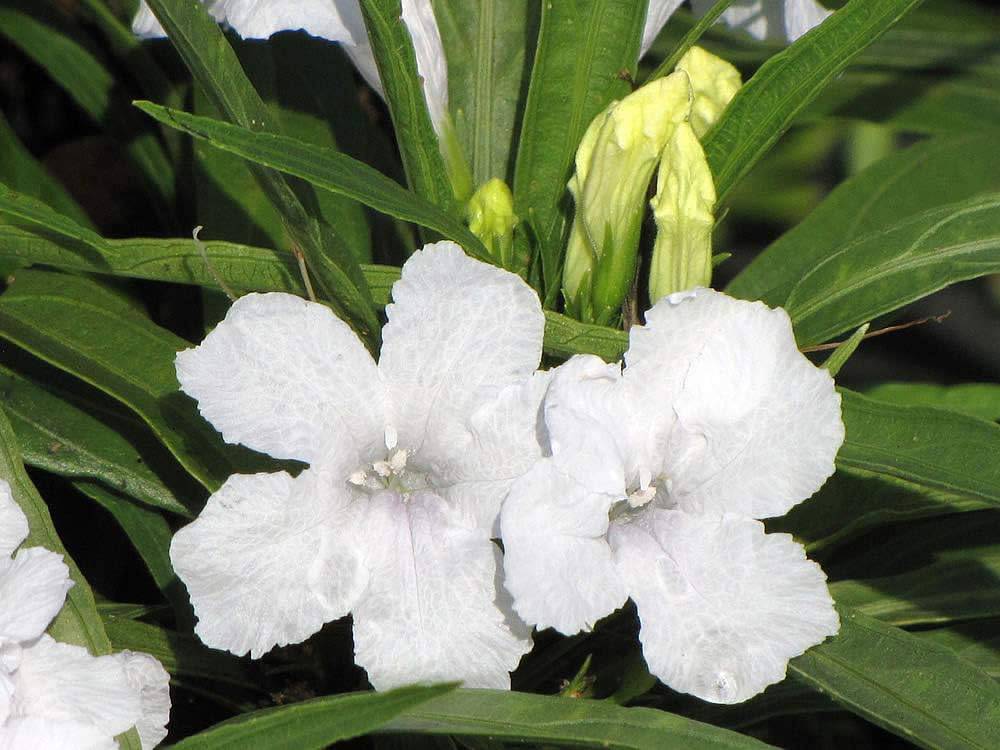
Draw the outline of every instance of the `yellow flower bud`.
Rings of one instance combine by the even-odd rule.
[[[513,270],[513,231],[518,221],[513,209],[513,195],[504,180],[493,178],[479,187],[473,195],[467,206],[467,217],[470,229],[483,243],[491,255],[505,268]]]
[[[582,140],[576,155],[576,171],[569,184],[576,208],[568,246],[563,278],[563,289],[568,312],[585,321],[605,324],[612,323],[633,282],[636,270],[638,245],[647,187],[662,152],[678,125],[688,118],[692,96],[687,73],[676,73],[647,84],[620,101],[614,102],[591,123]]]
[[[676,67],[676,71],[684,71],[689,77],[694,97],[691,111],[690,122],[697,138],[703,137],[720,116],[722,112],[741,87],[742,83],[739,71],[728,62],[695,45],[681,58]]]

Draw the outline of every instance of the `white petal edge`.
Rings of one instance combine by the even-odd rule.
[[[14,499],[10,485],[6,480],[0,480],[0,557],[9,557],[28,536],[29,528],[27,518]]]
[[[732,28],[743,31],[760,40],[794,41],[820,23],[832,13],[814,0],[736,0],[723,13],[720,20]],[[692,0],[692,7],[696,15],[701,16],[714,4],[714,0]]]
[[[374,360],[351,329],[327,308],[287,293],[248,294],[234,303],[221,323],[197,347],[180,352],[176,358],[177,375],[183,391],[197,400],[200,412],[230,443],[239,443],[277,458],[296,459],[312,463],[334,454],[352,468],[384,445],[385,395]]]
[[[171,563],[188,589],[198,622],[195,630],[204,644],[256,659],[274,647],[301,642],[332,620],[346,615],[367,583],[348,520],[349,512],[348,492],[338,487],[336,478],[313,467],[294,479],[286,473],[231,476],[209,499],[199,518],[175,534],[170,551]]]
[[[73,584],[69,577],[69,570],[60,555],[40,547],[21,549],[14,559],[0,558],[0,642],[7,639],[17,642],[26,642],[39,637],[62,608],[67,593]]]
[[[545,321],[537,295],[519,276],[468,257],[456,243],[445,241],[428,245],[413,254],[403,266],[401,277],[392,288],[393,303],[387,306],[379,368],[388,387],[393,410],[390,422],[398,431],[399,445],[411,451],[414,461],[437,474],[437,467],[445,464],[466,435],[468,418],[482,405],[494,401],[505,388],[527,381],[539,365]]]
[[[633,328],[625,373],[631,397],[653,412],[653,405],[668,404],[677,418],[667,431],[660,424],[650,431],[648,451],[663,462],[652,472],[670,480],[670,500],[686,511],[719,513],[726,511],[761,518],[781,515],[819,489],[834,470],[834,459],[845,437],[838,395],[828,372],[811,364],[798,350],[787,313],[760,303],[738,300],[704,288],[685,295],[666,297],[647,312],[647,326]]]
[[[364,510],[370,585],[354,609],[355,662],[367,670],[371,683],[378,691],[416,682],[462,681],[466,687],[509,689],[509,675],[532,645],[526,627],[504,607],[508,601],[498,586],[499,550],[481,530],[460,525],[449,516],[444,500],[428,492],[413,493],[406,501],[395,493],[386,492],[373,496]]]
[[[627,598],[627,593],[615,567],[607,538],[609,510],[616,497],[590,491],[561,472],[551,459],[544,459],[513,485],[501,511],[501,532],[504,545],[504,586],[510,592],[515,610],[524,621],[541,629],[550,627],[566,635],[591,630],[596,621],[621,607]]]
[[[55,721],[38,717],[24,717],[10,720],[0,727],[0,750],[118,750],[119,746],[113,738],[92,725],[84,722],[74,721]]]
[[[125,650],[115,655],[123,668],[128,685],[138,694],[140,702],[140,716],[135,726],[140,738],[142,750],[154,750],[166,736],[171,706],[169,686],[169,675],[157,659],[146,653]]]
[[[640,60],[648,51],[664,26],[675,11],[682,4],[683,0],[649,0],[639,56]]]
[[[837,632],[840,623],[826,584],[826,575],[787,534],[765,534],[761,522],[736,516],[705,517],[682,512],[650,509],[628,523],[614,522],[609,534],[618,568],[638,609],[643,654],[651,672],[672,688],[714,703],[734,704],[748,699],[785,677],[788,661]]]
[[[38,717],[55,721],[70,721],[90,723],[109,736],[115,736],[133,727],[141,715],[139,694],[129,686],[123,668],[115,656],[93,656],[83,647],[57,642],[47,635],[42,635],[36,642],[23,649],[21,662],[15,675],[16,685],[12,715]]]

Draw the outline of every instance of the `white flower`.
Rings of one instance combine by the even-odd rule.
[[[151,750],[164,736],[170,707],[166,673],[151,655],[127,653],[94,657],[83,647],[59,643],[43,632],[62,607],[71,584],[68,569],[60,555],[39,547],[22,549],[10,558],[28,534],[27,519],[14,501],[8,483],[0,479],[0,750],[59,750],[73,748],[100,750],[117,747],[112,738],[138,724],[144,750]]]
[[[744,31],[759,39],[772,39],[792,42],[822,22],[832,13],[814,0],[736,0],[722,13],[721,20],[731,27]],[[646,53],[669,18],[681,4],[683,0],[650,0],[644,31],[640,57]],[[702,16],[715,4],[715,0],[690,0],[695,16]]]
[[[497,583],[499,552],[493,541],[499,506],[510,484],[542,455],[535,431],[546,374],[534,374],[540,359],[544,320],[536,294],[517,276],[468,258],[454,242],[440,242],[413,253],[395,284],[378,365],[352,331],[325,307],[287,294],[251,294],[241,298],[200,346],[177,355],[177,374],[183,390],[198,400],[200,411],[226,438],[281,459],[298,459],[311,465],[296,478],[284,473],[232,476],[210,499],[197,520],[176,534],[170,551],[174,567],[187,586],[198,618],[197,632],[206,644],[256,658],[275,646],[302,641],[330,621],[353,612],[356,658],[378,690],[414,681],[461,679],[470,687],[508,687],[509,673],[531,646],[526,627],[510,614]]]
[[[365,79],[380,95],[384,94],[358,0],[201,0],[213,17],[229,26],[245,39],[263,39],[284,30],[303,30],[314,36],[341,43],[343,48]],[[442,41],[430,0],[402,0],[402,18],[410,34],[415,52],[418,71],[423,80],[424,92],[433,126],[440,137],[447,116],[448,98],[447,64]],[[163,28],[143,0],[133,21],[133,33],[143,37],[164,37]]]
[[[780,515],[815,492],[834,470],[834,457],[845,435],[832,379],[798,352],[786,312],[703,289],[667,296],[647,312],[647,326],[632,328],[625,369],[590,356],[576,356],[556,370],[544,401],[544,418],[552,453],[513,485],[501,514],[505,577],[516,611],[528,623],[569,634],[588,629],[631,597],[639,610],[642,648],[651,672],[673,688],[714,702],[739,703],[784,677],[787,661],[839,629],[822,571],[787,534],[766,534],[758,519]]]

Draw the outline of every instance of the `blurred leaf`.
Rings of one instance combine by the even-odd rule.
[[[173,745],[174,750],[221,750],[252,747],[261,750],[321,750],[335,742],[369,733],[403,711],[452,690],[452,685],[403,687],[385,692],[368,692],[326,697],[241,715]]]
[[[240,466],[249,471],[268,465],[263,459],[252,460],[246,451],[223,445],[220,435],[198,414],[193,401],[179,392],[174,367],[175,353],[190,344],[152,323],[146,316],[93,280],[63,274],[31,270],[18,272],[16,280],[0,298],[0,335],[53,365],[72,374],[116,398],[142,417],[183,466],[209,490],[214,490]]]
[[[172,568],[169,552],[173,532],[167,522],[161,514],[147,507],[138,504],[96,482],[78,481],[72,484],[77,490],[97,503],[113,516],[145,564],[155,584],[173,608],[179,629],[192,629],[194,624],[194,616],[187,592]]]
[[[755,748],[769,747],[758,740],[662,711],[645,708],[624,708],[608,702],[481,689],[477,690],[458,690],[414,708],[410,708],[381,728],[379,732],[485,737],[512,742],[602,748],[617,750],[660,750],[665,747],[677,747],[692,750]]]
[[[351,197],[379,211],[432,229],[460,243],[469,254],[481,258],[489,257],[482,245],[461,222],[368,166],[343,154],[326,149],[320,149],[284,136],[254,132],[238,126],[165,108],[146,102],[137,102],[136,106],[160,121],[207,141],[218,148],[235,153],[252,161],[304,179],[320,188]]]
[[[474,184],[478,186],[495,177],[511,183],[515,136],[520,114],[520,105],[527,92],[530,50],[536,36],[540,6],[524,0],[432,0],[447,55],[449,104],[454,117],[455,129],[464,153],[469,158]]]
[[[143,131],[141,120],[129,112],[126,99],[115,89],[118,85],[113,75],[96,56],[71,36],[68,30],[57,25],[49,8],[23,0],[7,0],[0,7],[0,33],[6,36],[27,55],[48,72],[56,83],[62,87],[85,112],[122,142],[134,162],[153,189],[153,195],[159,199],[161,208],[172,203],[174,187],[173,167],[153,132]]]
[[[631,91],[626,78],[634,80],[647,3],[630,0],[574,0],[573,2],[542,2],[542,16],[518,147],[513,188],[516,214],[531,227],[542,265],[547,306],[551,306],[559,292],[566,228],[571,209],[567,187],[579,142],[590,123],[613,99],[621,99]]]
[[[838,333],[901,307],[956,282],[1000,271],[1000,193],[992,193],[927,211],[858,238],[830,254],[803,276],[792,288],[784,305],[792,319],[799,344],[805,346],[825,341]]]
[[[15,434],[2,410],[0,410],[0,477],[9,483],[14,499],[27,518],[30,531],[22,547],[41,546],[62,556],[74,584],[67,594],[64,606],[46,631],[57,641],[83,646],[96,656],[110,654],[112,648],[97,610],[93,592],[77,566],[63,546],[55,529],[47,507],[25,472]],[[123,750],[140,750],[137,733],[132,730],[119,737]]]
[[[865,394],[872,398],[903,405],[916,405],[940,408],[990,421],[1000,421],[1000,384],[992,383],[974,383],[951,386],[944,386],[926,383],[884,383],[869,389]]]
[[[232,122],[255,131],[275,131],[277,124],[244,72],[233,50],[215,21],[201,3],[184,0],[149,0],[148,4],[196,81],[210,97],[214,105]],[[271,170],[254,167],[254,172],[268,197],[283,216],[292,244],[300,249],[308,264],[321,296],[342,310],[371,346],[379,339],[380,326],[358,264],[341,237],[328,225],[308,213],[284,177]]]
[[[441,148],[429,115],[421,77],[418,71],[413,41],[403,20],[400,0],[360,0],[360,5],[388,107],[392,118],[394,131],[409,184],[416,194],[429,201],[450,214],[455,214],[458,209]]]
[[[905,227],[908,220],[945,205],[958,203],[1000,190],[1000,150],[995,148],[995,137],[984,134],[971,134],[931,140],[901,151],[842,183],[806,220],[786,233],[752,261],[726,289],[730,294],[747,299],[762,299],[772,305],[784,305],[798,282],[813,268],[859,239],[894,226]]]
[[[971,748],[986,750],[1000,746],[1000,685],[987,675],[946,648],[875,620],[848,608],[841,608],[841,630],[836,636],[790,662],[789,671],[851,711],[921,747],[948,750]]]
[[[838,466],[878,473],[965,498],[998,505],[1000,498],[1000,425],[932,408],[895,405],[874,400],[841,388],[843,415],[847,436],[837,458]]]
[[[82,393],[70,394],[51,384],[43,386],[4,366],[0,366],[0,395],[3,407],[17,436],[26,464],[72,478],[97,480],[148,505],[188,517],[194,515],[149,466],[148,459],[160,449],[141,423],[133,420],[131,416],[95,399],[86,403]]]
[[[713,174],[719,201],[723,201],[735,185],[771,147],[791,124],[795,118],[857,55],[922,0],[851,0],[847,5],[810,32],[767,61],[741,89],[704,140],[705,153]]]

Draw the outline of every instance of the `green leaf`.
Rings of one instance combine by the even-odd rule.
[[[105,243],[102,237],[92,230],[72,219],[58,212],[45,203],[30,196],[11,190],[7,185],[0,183],[0,212],[71,239],[81,242],[100,252],[104,249]]]
[[[241,467],[246,471],[260,470],[267,462],[222,443],[220,436],[198,414],[194,402],[179,392],[174,367],[175,353],[191,345],[151,322],[145,315],[97,282],[84,278],[42,271],[21,271],[0,301],[0,335],[51,364],[82,379],[133,409],[186,469],[210,491]]]
[[[400,0],[361,0],[360,5],[392,120],[395,134],[409,184],[417,194],[451,214],[457,211],[455,197],[436,133],[429,115],[421,77],[418,71],[413,41],[403,20]]]
[[[974,664],[980,669],[995,679],[1000,679],[1000,621],[995,620],[969,623],[969,624],[919,632],[920,637],[943,646],[954,652],[963,659]]]
[[[895,405],[878,401],[841,388],[843,417],[846,429],[846,438],[837,457],[838,466],[886,475],[964,498],[999,505],[1000,499],[1000,425],[933,408]]]
[[[105,127],[124,144],[132,160],[142,172],[161,208],[172,200],[174,185],[173,168],[154,133],[141,131],[141,119],[128,114],[127,101],[117,89],[118,85],[113,75],[96,56],[71,35],[68,29],[62,28],[52,10],[24,0],[9,0],[0,6],[0,33],[6,36],[50,75],[90,117]]]
[[[660,750],[665,747],[676,747],[691,750],[769,748],[758,740],[662,711],[645,708],[623,708],[608,702],[492,690],[458,690],[406,711],[382,727],[380,732],[487,737],[504,741],[629,750]]]
[[[866,393],[869,397],[902,405],[928,406],[947,410],[990,421],[1000,421],[1000,384],[992,383],[973,383],[951,386],[944,386],[926,383],[884,383],[869,389]]]
[[[953,283],[1000,271],[1000,192],[929,210],[857,239],[829,255],[794,285],[784,305],[794,324],[797,339],[802,347],[824,341],[842,331],[894,310]]]
[[[865,236],[872,236],[891,227],[904,227],[908,221],[948,204],[959,203],[1000,191],[1000,154],[991,135],[973,134],[932,140],[917,145],[886,158],[840,185],[807,219],[777,240],[744,269],[727,288],[727,292],[746,299],[762,299],[772,305],[784,305],[800,280],[823,261]]]
[[[886,623],[898,626],[926,625],[1000,617],[1000,547],[993,546],[986,549],[964,550],[960,553],[943,556],[932,564],[892,576],[841,581],[831,584],[831,594],[838,605],[845,606]]]
[[[716,189],[720,203],[789,127],[797,115],[864,49],[922,0],[851,0],[846,5],[810,32],[767,61],[741,89],[704,140],[705,154],[715,179]]]
[[[239,155],[249,160],[301,178],[318,187],[353,198],[383,213],[427,227],[461,244],[469,254],[482,259],[489,258],[485,249],[464,224],[370,167],[341,153],[308,145],[287,137],[268,133],[259,133],[234,125],[166,108],[147,102],[137,102],[136,106],[158,120],[206,141],[216,147]]]
[[[57,641],[83,646],[96,656],[111,654],[112,648],[97,609],[93,593],[88,583],[64,547],[54,527],[47,507],[26,473],[21,458],[16,437],[4,413],[0,409],[0,477],[9,483],[14,499],[26,516],[29,524],[29,534],[22,547],[41,546],[62,556],[74,584],[67,594],[64,606],[46,631]],[[125,750],[140,750],[138,737],[133,729],[118,738]]]
[[[0,366],[0,400],[18,439],[25,461],[29,465],[71,478],[96,480],[148,505],[187,517],[194,516],[172,489],[163,482],[151,466],[163,470],[161,448],[148,432],[146,427],[114,404],[82,393],[71,394],[48,382],[44,386],[4,366]],[[52,377],[50,372],[38,372],[40,378]],[[9,355],[5,353],[4,363],[9,365]]]
[[[184,0],[150,0],[148,4],[196,81],[226,118],[240,126],[256,131],[276,131],[277,123],[246,76],[233,50],[215,21],[201,3]],[[372,346],[379,337],[380,326],[359,266],[342,239],[332,228],[308,213],[284,177],[272,170],[254,167],[254,172],[262,188],[283,217],[293,245],[303,252],[321,296],[342,311]]]
[[[105,629],[115,649],[144,651],[157,658],[172,676],[209,680],[261,693],[260,681],[250,668],[249,660],[235,657],[225,652],[206,647],[195,637],[142,622],[131,618],[115,615],[102,605],[101,611]]]
[[[946,648],[848,609],[841,609],[841,629],[837,636],[810,650],[790,663],[789,671],[851,711],[921,747],[948,750],[971,748],[986,750],[1000,746],[1000,685],[987,675]]]
[[[172,607],[179,627],[190,630],[194,625],[194,616],[186,589],[182,585],[172,567],[169,554],[170,544],[173,534],[171,527],[160,513],[138,504],[96,482],[76,481],[73,486],[81,493],[97,503],[112,515],[144,562],[154,582]]]
[[[542,3],[542,15],[516,160],[514,183],[515,213],[530,226],[542,263],[546,301],[553,302],[559,290],[565,236],[572,208],[567,188],[577,147],[589,123],[614,99],[620,99],[631,91],[626,78],[635,76],[647,3],[633,0],[578,0]]]
[[[433,0],[433,6],[447,54],[449,105],[454,118],[455,130],[465,155],[469,158],[474,184],[478,187],[493,177],[511,182],[516,127],[519,123],[519,105],[527,94],[529,63],[528,51],[533,49],[540,11],[538,6],[525,0]]]
[[[403,687],[385,692],[358,693],[321,698],[245,714],[181,741],[173,746],[174,750],[235,750],[250,747],[261,750],[321,750],[336,742],[369,733],[381,726],[401,712],[453,690],[453,685]]]
[[[670,55],[660,63],[648,77],[646,83],[672,73],[682,58],[718,20],[728,7],[732,4],[732,0],[716,0],[696,21],[678,42],[674,45]]]

